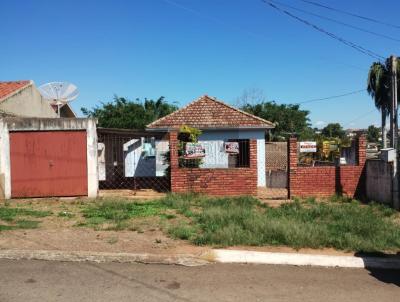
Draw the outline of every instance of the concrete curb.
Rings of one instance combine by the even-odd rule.
[[[326,267],[359,268],[400,269],[400,258],[388,257],[372,257],[338,256],[291,253],[263,252],[236,250],[215,249],[198,256],[187,254],[166,255],[142,253],[114,253],[100,252],[78,251],[34,250],[0,250],[0,259],[21,260],[39,260],[54,261],[77,262],[93,262],[100,263],[109,262],[132,263],[179,265],[191,267],[207,265],[213,262],[222,263],[266,264],[279,265],[311,266]]]
[[[157,264],[179,265],[192,267],[205,265],[211,263],[208,261],[192,255],[181,254],[173,255],[164,255],[141,253],[112,253],[98,252],[76,251],[77,252],[69,251],[35,250],[0,250],[0,259],[21,260],[21,259],[28,260],[64,261],[69,262],[94,262],[98,263],[107,262],[132,263]]]
[[[367,257],[345,256],[340,256],[320,255],[310,254],[288,253],[262,252],[250,251],[217,249],[212,251],[215,262],[226,263],[249,263],[262,264],[285,265],[308,266],[334,267],[351,268],[369,268],[392,269],[400,269],[400,258],[388,257]]]

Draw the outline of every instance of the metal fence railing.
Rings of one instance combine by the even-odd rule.
[[[298,142],[298,166],[326,166],[349,165],[356,165],[357,155],[356,140],[352,139],[346,140],[333,139],[331,140],[324,140],[314,141]]]
[[[288,146],[287,142],[266,142],[265,147],[266,177],[266,189],[259,190],[259,194],[261,198],[266,199],[287,199],[288,192],[287,187],[288,189]]]
[[[115,129],[104,129],[100,128],[98,131],[98,155],[99,177],[99,187],[104,190],[111,189],[129,189],[133,190],[146,189],[150,189],[161,192],[170,191],[169,165],[165,160],[165,156],[169,150],[169,141],[162,134],[156,133],[148,133],[144,131],[134,131]]]

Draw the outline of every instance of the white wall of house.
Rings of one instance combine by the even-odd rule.
[[[260,129],[248,130],[237,129],[235,130],[204,130],[202,134],[199,138],[199,142],[204,146],[206,155],[201,166],[203,168],[228,168],[228,154],[224,152],[224,143],[230,139],[257,139],[257,163],[258,185],[260,187],[266,186],[265,161],[265,130]]]
[[[0,102],[0,110],[5,112],[7,114],[23,117],[52,118],[56,118],[57,114],[56,113],[47,100],[43,99],[36,87],[32,84],[6,99]]]
[[[160,177],[165,176],[165,172],[168,166],[164,161],[164,154],[169,151],[169,141],[163,140],[155,140],[155,145],[154,156],[147,156],[144,153],[144,137],[136,139],[133,139],[127,142],[123,145],[124,157],[124,169],[125,177]]]

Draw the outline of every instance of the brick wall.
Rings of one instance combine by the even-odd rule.
[[[250,140],[250,168],[224,168],[212,169],[190,168],[183,168],[179,167],[178,159],[177,140],[178,132],[170,132],[170,151],[171,157],[170,161],[171,169],[171,191],[176,193],[191,192],[205,193],[211,195],[255,195],[257,192],[257,140]]]
[[[366,150],[366,140],[365,136],[360,136],[357,140],[356,144],[357,152],[357,165],[351,165],[332,167],[334,166],[322,167],[304,167],[298,166],[297,138],[289,138],[288,158],[289,160],[289,197],[308,197],[308,196],[323,197],[331,196],[337,194],[361,198],[365,195],[365,172]]]

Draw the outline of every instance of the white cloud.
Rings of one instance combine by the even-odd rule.
[[[322,127],[327,124],[325,121],[316,121],[314,124],[314,126],[318,127]]]

